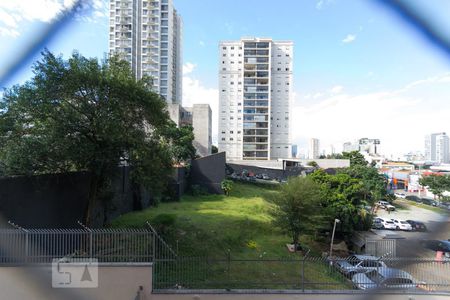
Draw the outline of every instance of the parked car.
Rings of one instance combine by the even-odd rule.
[[[412,231],[412,225],[407,222],[403,220],[397,219],[391,219],[394,223],[396,227],[395,229],[398,230]]]
[[[334,266],[343,274],[351,278],[354,274],[387,266],[383,263],[385,262],[380,261],[380,257],[369,255],[352,255],[345,259],[339,260],[334,261]]]
[[[269,176],[266,174],[262,174],[262,179],[265,180],[270,180],[271,179],[270,176]]]
[[[383,229],[384,227],[383,223],[382,223],[381,219],[377,218],[376,217],[373,221],[372,226],[373,229]]]
[[[263,179],[263,175],[262,174],[258,174],[254,176],[258,179]]]
[[[390,229],[395,230],[396,228],[396,226],[392,220],[380,218],[383,225],[383,228],[386,229]]]
[[[426,198],[422,198],[422,203],[433,206],[437,206],[438,203],[435,201],[431,199]]]
[[[423,222],[411,220],[406,220],[406,222],[407,222],[411,225],[412,229],[412,230],[417,231],[427,231],[427,227],[426,226]]]
[[[385,267],[381,267],[370,270],[364,273],[356,273],[352,278],[352,282],[357,288],[362,290],[375,289],[416,289],[418,284],[425,284],[423,283],[416,283],[414,278],[408,273],[402,270],[391,268]]]
[[[424,240],[420,242],[422,246],[428,249],[435,251],[450,252],[450,241],[440,240]]]
[[[388,202],[386,201],[378,201],[377,205],[381,208],[383,209],[392,211],[395,210],[395,207]]]
[[[405,199],[419,203],[421,203],[422,202],[420,197],[413,195],[407,195]]]
[[[402,193],[394,193],[394,197],[395,195],[398,199],[399,198],[405,199],[406,198],[406,194]]]

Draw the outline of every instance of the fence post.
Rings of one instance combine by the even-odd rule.
[[[90,228],[85,225],[80,221],[77,221],[78,224],[82,227],[89,232],[89,237],[90,241],[89,242],[89,258],[92,258],[93,256],[93,232]]]
[[[230,275],[231,265],[231,250],[229,249],[227,249],[227,271],[228,285],[230,285],[231,273]]]
[[[301,280],[302,292],[306,291],[305,290],[305,265],[306,257],[303,257],[302,262]]]

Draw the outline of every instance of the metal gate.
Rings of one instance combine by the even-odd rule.
[[[396,240],[394,239],[366,239],[365,248],[366,246],[366,253],[372,255],[381,257],[396,257],[397,250],[396,252],[397,247]]]

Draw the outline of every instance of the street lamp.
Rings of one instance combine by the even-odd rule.
[[[336,224],[340,222],[340,220],[335,218],[334,223],[332,234],[330,246],[330,249],[329,256],[331,260],[332,255],[332,251],[334,239],[335,232],[336,228]]]

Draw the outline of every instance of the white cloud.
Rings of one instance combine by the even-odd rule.
[[[189,76],[185,73],[183,77],[183,101],[182,105],[188,107],[194,104],[209,104],[211,108],[212,112],[212,131],[213,143],[217,144],[218,120],[218,109],[219,93],[217,88],[209,88],[203,85],[199,80]]]
[[[190,62],[186,62],[183,66],[183,75],[186,75],[192,73],[194,69],[195,69],[197,65]]]
[[[5,28],[1,28],[0,26],[0,36],[4,36],[9,37],[7,36],[14,38],[18,37],[20,34],[17,30],[13,29]]]
[[[317,93],[316,93],[311,97],[315,99],[322,97],[320,96],[323,96],[323,94],[319,92]]]
[[[356,38],[356,36],[357,35],[349,34],[341,41],[344,43],[349,43],[353,42]]]
[[[343,88],[343,86],[337,85],[335,86],[330,90],[332,94],[337,94],[342,92]]]
[[[77,0],[0,0],[0,35],[15,37],[19,36],[21,32],[21,28],[25,22],[38,22],[50,23],[62,13],[71,9],[72,9]],[[77,9],[76,14],[76,18],[86,21],[95,22],[100,18],[104,18],[108,16],[108,9],[107,0],[84,0]]]
[[[389,91],[355,95],[351,95],[343,93],[333,94],[328,97],[324,97],[317,101],[294,106],[292,113],[296,121],[292,123],[293,129],[294,143],[303,144],[299,141],[306,141],[310,136],[318,137],[324,145],[332,144],[340,145],[344,142],[363,137],[376,138],[381,139],[381,148],[384,153],[398,155],[413,150],[423,150],[423,139],[426,134],[435,131],[450,131],[450,126],[448,119],[450,112],[450,104],[447,99],[450,92],[450,73],[414,82],[401,89]]]
[[[334,3],[334,0],[321,0],[317,1],[316,5],[316,9],[318,10],[322,10],[323,9],[327,6]]]

